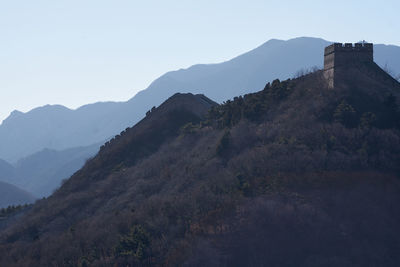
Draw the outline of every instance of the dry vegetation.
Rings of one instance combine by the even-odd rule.
[[[278,266],[398,266],[400,262],[400,208],[398,204],[400,200],[400,143],[398,98],[400,86],[371,66],[368,70],[377,76],[365,75],[358,70],[352,70],[352,83],[345,82],[336,90],[327,90],[320,71],[285,82],[275,81],[258,93],[236,98],[210,110],[207,118],[201,118],[201,112],[189,111],[200,102],[184,99],[190,103],[183,108],[165,105],[149,113],[147,118],[105,147],[51,197],[37,202],[24,220],[1,234],[0,245],[0,266]]]

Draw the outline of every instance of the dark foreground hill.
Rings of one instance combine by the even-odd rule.
[[[40,197],[47,196],[60,186],[61,181],[79,169],[89,157],[95,155],[99,146],[93,144],[103,142],[127,127],[133,125],[143,117],[146,111],[154,105],[158,105],[176,92],[182,92],[203,93],[219,102],[241,94],[254,92],[260,89],[266,82],[276,78],[284,78],[293,77],[298,70],[322,65],[322,50],[329,42],[321,39],[313,38],[297,38],[286,41],[278,40],[271,40],[251,51],[226,62],[217,64],[199,65],[177,71],[169,72],[162,76],[130,100],[126,102],[114,103],[109,102],[86,105],[76,110],[71,110],[59,105],[40,107],[26,113],[14,111],[0,126],[0,158],[6,159],[17,166],[15,179],[10,179],[11,175],[2,173],[2,167],[0,162],[0,180],[16,185]],[[382,66],[388,65],[395,75],[400,74],[400,48],[395,46],[375,45],[375,60]],[[7,176],[5,181],[2,176]]]
[[[400,85],[374,64],[349,68],[334,90],[328,89],[320,71],[294,80],[275,81],[260,92],[236,98],[218,106],[203,96],[176,95],[148,114],[144,120],[121,134],[101,148],[100,152],[48,199],[37,202],[21,221],[0,234],[0,266],[400,266],[400,232],[400,117],[398,105]]]

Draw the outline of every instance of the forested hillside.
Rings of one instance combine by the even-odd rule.
[[[50,197],[35,204],[20,222],[0,233],[0,265],[5,266],[216,266],[398,266],[400,262],[400,205],[400,113],[399,108],[400,84],[384,72],[375,64],[349,67],[335,89],[328,89],[322,73],[318,71],[295,79],[268,83],[263,90],[218,105],[203,96],[178,94],[147,114],[141,122],[123,132],[101,148],[99,153]]]

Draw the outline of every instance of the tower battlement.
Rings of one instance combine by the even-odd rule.
[[[342,67],[356,65],[362,63],[369,62],[373,62],[373,43],[357,43],[353,45],[352,43],[335,43],[325,48],[324,59],[324,73],[325,77],[328,81],[328,86],[332,89],[335,85],[335,79],[337,79],[336,70],[338,67]]]
[[[357,43],[353,45],[352,43],[344,43],[346,44],[339,43],[335,43],[325,48],[325,56],[335,52],[360,52],[373,53],[373,44],[371,43]]]

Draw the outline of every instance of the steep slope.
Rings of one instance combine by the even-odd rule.
[[[373,63],[347,69],[334,90],[329,90],[321,72],[282,82],[276,80],[257,93],[239,97],[218,106],[203,96],[176,95],[151,112],[143,120],[102,147],[99,153],[49,198],[38,202],[20,222],[0,234],[0,264],[7,266],[66,265],[77,266],[247,266],[398,266],[400,262],[400,208],[397,204],[400,200],[400,113],[399,109],[400,85]],[[209,115],[203,116],[210,107]]]
[[[4,182],[0,182],[0,208],[5,208],[12,205],[20,205],[33,203],[35,199],[35,197],[31,194],[13,185]]]
[[[139,121],[150,108],[160,104],[170,96],[178,92],[188,92],[205,94],[216,101],[221,102],[238,95],[254,92],[263,86],[266,82],[276,78],[285,79],[294,76],[298,70],[310,68],[314,66],[322,67],[323,48],[330,42],[315,38],[297,38],[286,41],[278,40],[271,40],[251,51],[226,62],[218,64],[196,65],[187,69],[169,72],[153,82],[147,89],[142,91],[130,100],[126,102],[114,103],[97,103],[85,106],[73,111],[61,106],[47,106],[35,109],[25,114],[20,112],[14,112],[0,126],[0,157],[13,163],[22,158],[39,151],[45,148],[59,150],[75,147],[86,146],[103,141],[111,137]],[[395,75],[400,73],[400,48],[395,46],[375,45],[375,61],[382,66],[387,65]]]

